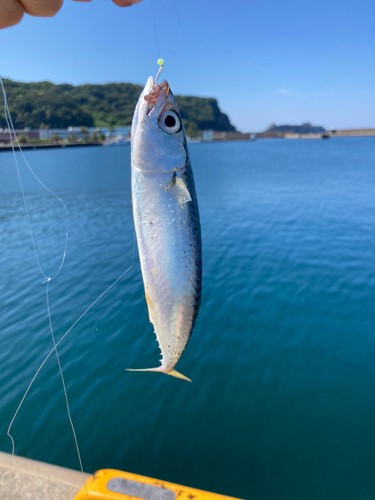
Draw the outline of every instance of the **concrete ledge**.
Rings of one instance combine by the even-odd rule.
[[[75,495],[91,475],[65,468],[15,456],[0,452],[0,496],[1,500],[17,500],[21,499],[44,500],[72,500]]]

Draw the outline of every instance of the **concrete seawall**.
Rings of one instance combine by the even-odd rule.
[[[90,475],[53,465],[15,456],[0,452],[0,500],[72,500],[77,493],[82,487]]]
[[[85,147],[100,146],[104,145],[100,142],[94,142],[90,143],[59,143],[55,144],[49,143],[32,143],[20,144],[23,151],[29,150],[44,149],[64,148]],[[0,145],[0,151],[13,151],[12,145],[8,144],[6,145]],[[18,146],[14,145],[15,151],[18,151]]]
[[[273,132],[259,132],[251,133],[229,132],[219,132],[213,131],[212,136],[212,141],[216,142],[237,141],[247,141],[255,139],[322,139],[323,133],[315,134],[303,134],[277,131]],[[375,136],[375,129],[371,128],[365,129],[353,129],[330,131],[326,131],[324,135],[331,138],[338,137],[358,137]]]
[[[131,500],[135,498],[149,500],[240,500],[236,498],[197,489],[128,472],[110,469],[104,469],[97,471],[92,475],[85,474],[65,468],[15,456],[0,452],[0,500],[89,500],[114,500],[118,499]]]

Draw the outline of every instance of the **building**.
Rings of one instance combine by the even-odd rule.
[[[14,141],[16,136],[19,137],[23,135],[27,137],[29,139],[39,139],[40,137],[39,130],[31,130],[27,128],[23,129],[15,129],[14,132],[10,132],[9,130],[0,128],[0,142],[6,143],[10,143],[12,139]]]
[[[110,136],[109,128],[89,127],[84,129],[81,127],[69,127],[65,129],[50,129],[46,128],[42,129],[31,129],[27,128],[23,129],[15,129],[13,133],[6,129],[0,129],[0,143],[9,143],[22,135],[26,136],[27,139],[31,139],[50,140],[53,135],[57,135],[61,140],[66,140],[74,134],[79,139],[90,137],[93,133],[102,134]],[[126,127],[116,127],[113,133],[115,135],[121,134],[125,136],[129,134],[131,130],[130,126]]]

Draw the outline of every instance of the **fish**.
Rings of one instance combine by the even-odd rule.
[[[153,82],[153,77],[149,77],[136,106],[132,123],[131,138],[131,176],[133,215],[142,273],[150,321],[153,325],[161,353],[161,365],[156,368],[138,369],[127,369],[131,371],[147,371],[160,372],[189,381],[191,380],[174,369],[184,351],[193,331],[200,310],[202,282],[202,244],[199,212],[193,175],[184,128],[179,110],[169,84],[164,80],[159,86]]]

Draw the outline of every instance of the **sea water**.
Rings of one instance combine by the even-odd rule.
[[[131,265],[134,256],[134,266],[84,317],[58,347],[85,471],[90,472],[103,468],[115,468],[233,496],[256,500],[373,499],[375,486],[375,138],[336,138],[328,140],[261,140],[250,143],[203,143],[190,146],[201,216],[203,245],[203,290],[201,311],[194,332],[177,368],[192,380],[192,384],[156,373],[129,373],[125,369],[157,366],[160,355],[148,315],[134,234],[131,209],[129,148],[82,148],[29,151],[25,153],[38,176],[63,199],[68,208],[67,218],[63,207],[40,187],[19,158],[36,246],[45,274],[50,277],[57,269],[63,252],[66,221],[69,228],[68,252],[63,270],[50,285],[51,316],[58,341],[85,309]],[[0,450],[12,452],[6,429],[28,384],[52,346],[46,306],[46,285],[37,267],[11,152],[0,154]],[[11,429],[18,455],[76,469],[80,467],[68,419],[56,358],[52,355],[38,376]]]

